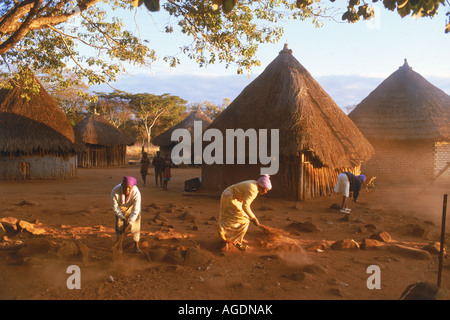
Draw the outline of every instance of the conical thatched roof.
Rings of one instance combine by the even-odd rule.
[[[371,145],[354,124],[310,74],[296,59],[286,46],[257,78],[251,82],[231,104],[222,112],[209,128],[217,128],[223,131],[230,128],[255,129],[279,129],[280,139],[280,155],[291,156],[297,155],[301,152],[310,152],[325,166],[336,168],[356,166],[370,158],[374,152]]]
[[[191,112],[184,120],[165,131],[151,140],[153,145],[160,146],[168,146],[177,142],[171,140],[171,136],[173,131],[177,129],[186,129],[190,131],[193,136],[194,121],[202,121],[202,129],[203,131],[211,124],[212,120],[204,113],[199,109],[198,110]]]
[[[92,113],[86,117],[75,126],[75,130],[80,136],[83,142],[87,144],[98,145],[108,147],[116,146],[121,145],[134,145],[134,140],[130,138],[115,127],[111,123],[101,116],[95,113]]]
[[[356,107],[349,116],[368,139],[391,139],[400,140],[419,139],[450,140],[450,96],[430,83],[408,65],[405,58],[405,64],[386,79],[362,101]]]
[[[75,133],[73,127],[54,101],[37,79],[34,79],[40,88],[38,94],[30,94],[30,100],[27,100],[22,97],[23,92],[22,85],[16,82],[12,82],[12,89],[0,88],[0,151],[9,152],[30,153],[39,151],[54,152],[75,152],[84,148],[77,143]]]

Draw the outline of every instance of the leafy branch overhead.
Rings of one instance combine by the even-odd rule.
[[[391,11],[397,10],[398,13],[402,18],[409,15],[420,18],[423,17],[433,17],[435,16],[440,5],[446,5],[446,0],[383,0],[382,2],[385,8]],[[373,17],[374,13],[373,7],[364,1],[356,0],[351,0],[348,2],[347,11],[342,16],[342,20],[346,20],[351,23],[358,21],[361,17],[364,19],[369,19]],[[446,34],[449,31],[450,19],[446,24],[445,30]],[[373,4],[379,1],[377,0],[372,0]],[[450,11],[446,14],[449,15]],[[333,2],[335,0],[329,0]]]
[[[25,67],[36,73],[47,74],[52,81],[59,81],[62,86],[69,86],[82,79],[89,85],[114,82],[118,74],[126,72],[128,65],[149,66],[157,59],[163,59],[173,66],[180,64],[179,54],[183,53],[202,67],[221,62],[227,67],[234,66],[239,74],[261,64],[257,56],[258,44],[278,42],[284,30],[276,23],[285,19],[309,20],[319,27],[329,16],[329,12],[341,11],[341,19],[352,23],[362,19],[370,19],[373,15],[372,4],[379,1],[346,0],[344,7],[333,0],[134,0],[0,0],[0,72],[16,73]],[[167,19],[161,29],[168,33],[177,32],[187,36],[186,43],[179,43],[180,52],[170,53],[160,58],[155,50],[156,46],[149,34],[148,39],[142,38],[137,25],[126,25],[120,18],[126,10],[133,14],[164,15]],[[442,6],[449,6],[448,0],[383,0],[382,5],[389,10],[396,10],[400,16],[434,17]],[[68,79],[64,76],[68,71],[77,77]],[[449,32],[449,22],[445,29]]]

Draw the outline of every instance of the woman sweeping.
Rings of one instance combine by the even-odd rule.
[[[249,247],[243,243],[243,239],[249,227],[250,221],[254,222],[256,226],[260,226],[260,223],[252,211],[250,206],[258,194],[263,195],[267,193],[272,187],[269,175],[265,175],[256,181],[252,180],[244,181],[233,185],[224,190],[221,196],[220,211],[220,215],[218,223],[218,231],[221,238],[226,242],[232,244],[241,250],[245,250]]]
[[[340,193],[343,195],[341,207],[339,212],[349,214],[351,210],[348,207],[348,198],[352,195],[355,202],[358,203],[357,199],[363,182],[365,182],[366,178],[364,175],[359,175],[357,176],[349,172],[344,172],[339,174],[336,185],[333,192]]]
[[[126,176],[123,179],[122,183],[114,187],[111,193],[111,199],[112,209],[115,215],[116,240],[119,240],[124,235],[130,230],[134,241],[134,251],[137,253],[142,253],[139,247],[141,220],[141,195],[139,190],[137,187],[137,182],[134,177]],[[122,247],[118,250],[122,251]]]

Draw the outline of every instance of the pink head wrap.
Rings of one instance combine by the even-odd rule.
[[[271,190],[272,186],[269,175],[266,174],[262,176],[257,180],[258,185],[266,189]]]
[[[122,183],[122,186],[127,185],[131,186],[135,186],[137,185],[137,181],[134,177],[128,176],[124,176]]]

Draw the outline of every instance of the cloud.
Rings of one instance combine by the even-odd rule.
[[[208,100],[216,104],[222,104],[224,98],[228,98],[232,101],[255,77],[249,77],[242,75],[236,75],[192,74],[171,74],[163,75],[141,74],[137,74],[132,76],[121,77],[113,86],[120,90],[133,93],[141,93],[162,94],[167,93],[178,96],[192,103]],[[91,91],[103,91],[108,92],[112,90],[105,85],[91,87]]]
[[[113,86],[118,89],[133,93],[144,93],[161,94],[168,93],[179,97],[188,101],[188,103],[194,103],[207,100],[216,104],[220,105],[226,97],[232,100],[238,96],[246,86],[252,82],[258,75],[230,75],[208,74],[178,74],[168,73],[163,75],[151,74],[138,74],[131,76],[121,77]],[[326,76],[318,76],[314,78],[345,112],[347,107],[359,104],[366,97],[387,77],[358,75],[328,75]],[[425,78],[434,85],[450,95],[450,77],[429,76]],[[103,91],[108,92],[112,90],[105,85],[97,86],[91,88],[92,91]]]

